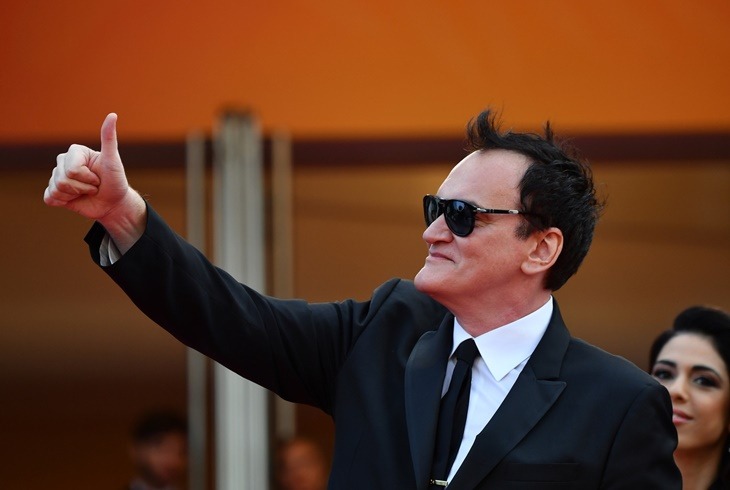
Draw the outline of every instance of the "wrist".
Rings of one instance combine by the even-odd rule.
[[[131,188],[129,188],[125,196],[120,203],[102,217],[98,219],[99,223],[104,227],[119,250],[122,254],[126,253],[143,234],[146,226],[146,203],[139,193]]]

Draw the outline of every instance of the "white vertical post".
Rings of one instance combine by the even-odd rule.
[[[187,348],[187,406],[188,434],[188,489],[193,490],[206,490],[207,475],[207,358],[195,350]],[[186,140],[186,222],[187,240],[201,251],[205,251],[205,140],[202,134],[195,132],[189,134]]]
[[[223,117],[217,140],[214,173],[214,217],[215,256],[217,263],[240,281],[261,292],[265,290],[263,173],[261,135],[256,121],[251,115],[228,114]],[[217,490],[269,489],[267,391],[244,379],[220,365],[215,365],[216,477]]]
[[[272,203],[272,242],[273,256],[272,265],[273,287],[272,291],[274,296],[284,298],[292,297],[294,289],[293,282],[293,246],[292,203],[292,172],[291,139],[287,133],[279,131],[272,134],[272,166],[271,181]],[[296,406],[274,395],[275,436],[280,439],[287,439],[294,436],[296,432]]]

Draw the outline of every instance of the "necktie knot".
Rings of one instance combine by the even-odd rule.
[[[479,356],[479,351],[473,338],[469,338],[461,343],[457,348],[454,355],[457,359],[465,362],[469,365],[473,364],[474,359]]]

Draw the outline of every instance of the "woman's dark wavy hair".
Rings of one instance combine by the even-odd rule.
[[[564,238],[563,249],[556,262],[548,272],[544,286],[553,291],[558,290],[578,269],[590,248],[596,224],[605,204],[597,198],[590,165],[578,156],[575,150],[555,140],[549,121],[545,124],[544,135],[506,131],[500,131],[498,115],[488,108],[470,121],[467,127],[467,142],[469,151],[497,149],[513,151],[529,158],[530,163],[520,183],[520,198],[522,209],[528,212],[517,230],[518,237],[524,239],[534,232],[556,227],[562,231]]]
[[[672,328],[664,331],[655,339],[650,350],[650,368],[655,364],[658,354],[668,341],[679,334],[688,333],[699,335],[708,339],[724,362],[726,367],[730,373],[730,314],[718,308],[706,306],[693,306],[684,310],[675,318]]]
[[[718,308],[706,306],[692,306],[682,311],[675,319],[672,328],[664,331],[656,338],[651,346],[649,354],[649,367],[650,373],[657,360],[659,353],[670,340],[680,334],[695,334],[707,339],[724,362],[726,368],[730,373],[730,314]],[[719,473],[720,481],[730,486],[730,455],[725,450]],[[725,447],[730,448],[730,435]],[[720,488],[730,488],[729,486],[724,486]]]

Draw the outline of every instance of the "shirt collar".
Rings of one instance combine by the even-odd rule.
[[[553,302],[551,296],[544,305],[535,311],[515,321],[478,336],[475,340],[481,356],[490,372],[496,380],[500,380],[521,363],[529,358],[541,339],[547,327],[553,312]],[[471,337],[463,328],[455,317],[453,333],[452,355],[461,342]]]

